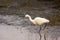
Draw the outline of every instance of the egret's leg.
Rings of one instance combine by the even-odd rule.
[[[41,33],[39,33],[40,39],[41,40],[42,36],[41,37]]]
[[[44,39],[46,40],[46,34],[44,32]]]
[[[44,29],[44,39],[46,40],[46,34],[47,28],[46,30],[47,24],[45,24],[43,31]]]
[[[43,29],[44,32],[48,31],[47,30],[47,25],[49,24],[45,24],[44,28]]]
[[[40,35],[43,35],[44,40],[46,40],[46,35],[45,31],[46,33],[46,28],[47,24],[43,25],[42,24],[41,31],[44,33]]]
[[[43,30],[46,28],[47,24],[48,23],[46,23]]]
[[[41,40],[41,36],[42,38],[41,33],[41,25],[39,31],[40,40]]]
[[[44,30],[44,26],[41,26],[40,29],[40,35],[39,33],[40,37],[40,40],[44,40],[42,39],[46,40],[46,35]],[[46,28],[45,27],[45,29],[46,29]]]
[[[39,28],[39,32],[40,40],[41,40],[41,33],[40,32],[41,30]]]

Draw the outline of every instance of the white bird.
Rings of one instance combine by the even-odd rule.
[[[31,22],[36,25],[40,25],[51,22],[47,19],[39,17],[37,17],[33,19],[32,19],[30,15],[26,14],[28,15],[25,15],[25,17],[28,17]],[[40,32],[42,28],[41,26],[39,32],[40,38],[40,40],[41,40],[41,36]],[[46,24],[45,27],[42,29],[45,30]],[[44,34],[44,39],[46,40],[45,36]]]
[[[47,23],[49,23],[49,20],[44,18],[38,17],[37,17],[33,19],[32,19],[30,15],[26,14],[28,15],[25,15],[25,17],[28,17],[31,22],[36,25],[41,25]]]

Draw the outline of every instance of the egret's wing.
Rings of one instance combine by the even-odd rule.
[[[42,25],[41,24],[47,23],[47,19],[38,17],[37,17],[33,20],[37,23],[36,24]]]

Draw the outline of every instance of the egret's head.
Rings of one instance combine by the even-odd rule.
[[[30,15],[26,14],[25,17],[30,17]]]

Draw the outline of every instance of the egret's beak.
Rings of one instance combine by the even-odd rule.
[[[26,19],[27,19],[26,15],[25,18]]]
[[[26,18],[26,15],[25,16]]]

